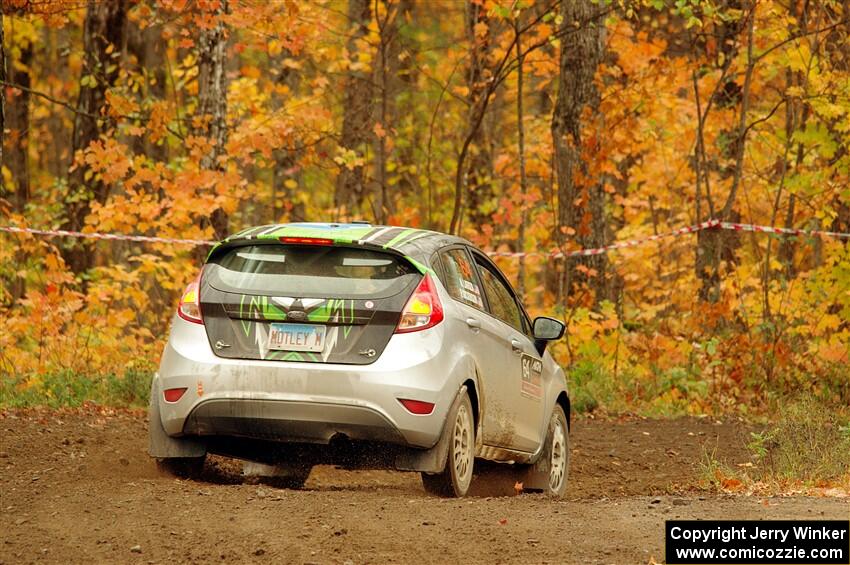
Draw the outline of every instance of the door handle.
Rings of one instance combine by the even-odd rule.
[[[468,327],[476,331],[480,329],[481,325],[479,321],[479,320],[470,317],[465,320]]]
[[[519,340],[515,339],[511,339],[510,341],[513,353],[518,354],[524,353],[523,352],[522,344]]]

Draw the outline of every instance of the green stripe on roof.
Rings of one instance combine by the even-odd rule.
[[[395,244],[399,243],[408,236],[414,233],[419,230],[410,229],[406,229],[397,235],[391,240],[385,244],[384,243],[384,248],[392,248]]]
[[[404,244],[408,244],[414,241],[432,234],[434,233],[426,230],[416,230],[419,232],[403,242]]]

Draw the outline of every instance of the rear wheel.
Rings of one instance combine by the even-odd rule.
[[[202,473],[206,456],[199,457],[163,458],[157,458],[157,467],[162,472],[180,478],[196,478]]]
[[[288,489],[301,489],[308,479],[312,469],[312,465],[286,463],[282,463],[271,465],[255,462],[246,462],[243,465],[243,475],[258,478],[260,483],[277,488]]]
[[[303,488],[310,475],[311,469],[308,467],[291,473],[284,476],[277,476],[266,479],[262,481],[276,488],[299,490]]]
[[[462,497],[468,492],[471,481],[474,461],[475,439],[475,428],[472,407],[468,394],[464,391],[459,399],[455,402],[447,420],[447,425],[451,426],[450,430],[448,454],[444,469],[441,473],[435,474],[422,473],[423,486],[428,493],[445,497]]]

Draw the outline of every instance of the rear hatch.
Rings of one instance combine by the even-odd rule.
[[[225,358],[355,364],[370,364],[378,358],[391,338],[406,302],[422,276],[406,259],[394,253],[359,247],[323,245],[294,245],[260,241],[223,250],[212,257],[205,267],[201,281],[200,303],[208,339],[216,355]]]

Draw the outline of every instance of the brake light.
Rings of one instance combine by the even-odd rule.
[[[401,404],[411,413],[417,415],[427,415],[432,413],[435,405],[432,403],[423,401],[408,399],[398,399]]]
[[[298,237],[282,237],[278,239],[283,243],[293,244],[310,245],[333,245],[333,240],[324,238]]]
[[[201,274],[187,286],[180,300],[177,312],[180,317],[190,322],[199,324],[203,324],[203,321],[200,307],[199,290],[200,286]]]
[[[395,333],[404,333],[423,330],[434,326],[443,320],[443,309],[433,282],[430,275],[426,274],[422,279],[404,307]]]

